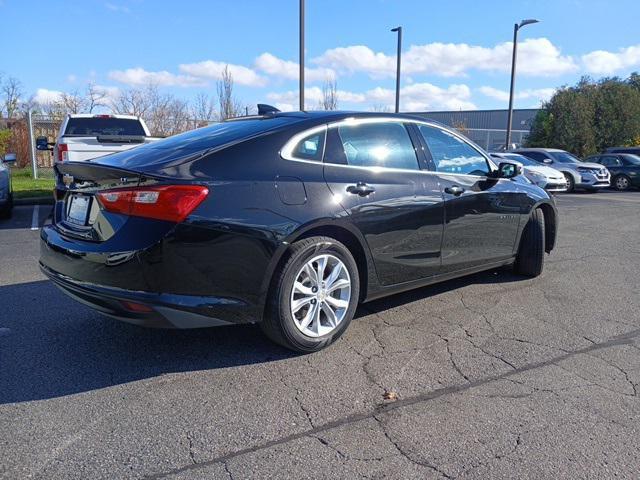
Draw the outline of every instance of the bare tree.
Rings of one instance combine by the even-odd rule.
[[[232,75],[227,64],[222,73],[222,78],[217,83],[218,102],[219,106],[218,115],[220,120],[224,120],[240,116],[242,113],[242,107],[233,94],[233,86],[234,84]]]
[[[76,114],[85,112],[87,102],[85,97],[77,89],[68,93],[62,93],[59,103],[62,110],[66,113]]]
[[[90,82],[87,86],[86,93],[86,98],[85,102],[86,106],[86,113],[93,113],[94,109],[102,107],[107,107],[107,94],[105,90],[98,88],[94,82]]]
[[[14,118],[19,111],[20,103],[20,98],[23,94],[21,81],[14,77],[8,77],[2,84],[1,89],[3,100],[3,107],[8,118]]]
[[[198,93],[193,102],[192,111],[192,115],[198,126],[206,125],[208,122],[213,121],[216,117],[215,99],[213,97],[209,97],[206,93]]]
[[[338,105],[337,82],[334,77],[333,79],[327,78],[323,84],[322,91],[322,99],[320,102],[320,108],[327,111],[332,110],[336,110]]]
[[[373,104],[371,110],[374,112],[387,113],[391,112],[391,108],[387,105],[381,104]]]
[[[114,101],[112,103],[111,107],[115,114],[128,114],[143,117],[144,118],[150,107],[147,91],[149,87],[147,89],[139,88],[135,88],[121,91]]]

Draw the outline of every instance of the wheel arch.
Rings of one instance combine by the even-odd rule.
[[[360,279],[360,296],[359,301],[363,301],[367,296],[371,284],[377,282],[377,279],[370,252],[366,243],[360,232],[347,223],[329,219],[302,226],[282,240],[280,245],[274,254],[263,282],[261,300],[263,316],[266,306],[268,297],[271,293],[274,277],[283,263],[287,258],[290,246],[296,241],[315,236],[324,236],[333,238],[345,245],[353,256],[357,266]]]
[[[532,208],[532,212],[536,209],[542,210],[544,216],[545,228],[545,249],[546,253],[550,253],[554,249],[556,242],[558,230],[558,216],[556,207],[546,200],[538,203]]]

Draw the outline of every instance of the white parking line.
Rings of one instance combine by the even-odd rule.
[[[39,226],[39,205],[35,205],[33,211],[32,217],[31,230],[38,230]]]

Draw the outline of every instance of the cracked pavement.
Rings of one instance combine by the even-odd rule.
[[[640,192],[558,195],[561,224],[557,248],[546,260],[544,275],[535,279],[518,278],[507,269],[494,270],[365,304],[339,343],[320,353],[298,356],[269,343],[254,325],[194,331],[147,330],[106,319],[61,294],[37,272],[38,233],[30,230],[31,207],[17,207],[14,219],[0,225],[0,478],[165,478],[169,479],[324,478],[636,478],[640,467],[640,292]],[[397,394],[397,400],[385,400],[385,395]]]

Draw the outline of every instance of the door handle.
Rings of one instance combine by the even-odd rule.
[[[465,189],[459,186],[455,185],[449,187],[447,187],[443,190],[447,193],[455,196],[459,196],[466,191],[465,190]]]
[[[363,182],[359,182],[355,185],[349,185],[346,189],[347,193],[356,194],[360,196],[366,196],[376,191],[374,188]]]

